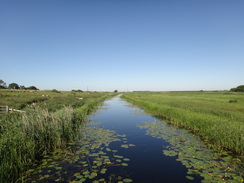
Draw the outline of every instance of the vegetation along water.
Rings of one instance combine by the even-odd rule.
[[[29,168],[17,182],[38,182],[89,183],[125,183],[129,182],[142,183],[156,183],[167,182],[176,183],[180,182],[197,183],[223,183],[239,183],[243,182],[244,168],[238,165],[239,156],[230,156],[228,152],[211,149],[197,136],[184,129],[178,128],[154,117],[145,113],[144,111],[122,100],[118,96],[105,101],[102,107],[99,108],[97,112],[90,115],[85,124],[80,127],[79,135],[76,140],[64,149],[58,149],[44,156],[41,161],[38,161]]]
[[[219,149],[227,149],[235,153],[242,155],[244,154],[244,93],[230,92],[204,92],[200,91],[198,92],[141,92],[125,93],[123,96],[124,99],[143,108],[151,114],[157,117],[164,119],[168,122],[177,126],[183,127],[202,137],[208,144],[218,148]]]
[[[244,171],[243,160],[243,103],[244,95],[240,93],[224,92],[143,92],[124,93],[121,97],[143,108],[153,116],[147,114],[142,110],[122,100],[118,97],[110,98],[117,93],[70,91],[36,91],[14,90],[0,90],[0,105],[6,105],[26,112],[20,113],[1,113],[0,122],[0,182],[64,182],[81,183],[96,182],[108,183],[116,182],[120,183],[133,182],[207,182],[243,182]],[[96,113],[89,113],[109,97]],[[86,114],[91,114],[88,119]]]
[[[14,182],[19,176],[22,171],[35,160],[43,156],[57,148],[65,147],[68,142],[73,142],[77,137],[79,128],[85,120],[87,115],[107,98],[114,95],[110,93],[96,92],[68,91],[63,91],[61,92],[56,90],[48,91],[26,90],[0,90],[0,106],[6,105],[12,108],[24,111],[23,113],[18,113],[14,112],[10,113],[0,112],[0,182]]]

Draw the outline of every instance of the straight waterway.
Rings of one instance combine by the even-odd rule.
[[[82,182],[116,182],[121,183],[125,182],[146,183],[203,182],[243,182],[243,168],[237,166],[238,158],[229,156],[226,152],[218,152],[208,149],[199,138],[184,130],[173,127],[162,121],[147,114],[142,110],[124,101],[118,96],[104,102],[105,103],[94,114],[90,116],[86,124],[80,129],[79,140],[64,150],[58,150],[44,157],[42,161],[36,164],[26,172],[26,176],[21,179],[25,182],[71,182],[75,183]]]

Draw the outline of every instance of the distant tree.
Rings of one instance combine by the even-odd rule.
[[[118,92],[118,90],[114,90],[114,92]]]
[[[27,89],[24,85],[20,85],[19,88],[23,90]]]
[[[0,80],[0,89],[6,89],[7,87],[6,83],[2,80]]]
[[[40,90],[34,86],[31,86],[26,89],[33,90]]]
[[[77,90],[72,89],[74,90],[71,91],[76,92],[83,92],[83,91],[79,89]]]
[[[244,85],[241,85],[235,88],[231,88],[231,90],[229,91],[236,92],[244,92]]]
[[[12,83],[10,84],[9,84],[8,88],[11,89],[20,89],[19,85],[16,83]]]

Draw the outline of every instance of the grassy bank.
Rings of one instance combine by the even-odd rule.
[[[46,154],[56,148],[64,147],[68,142],[72,142],[76,138],[79,127],[84,121],[87,115],[106,99],[112,95],[108,93],[89,92],[63,92],[59,93],[50,91],[37,91],[33,92],[25,91],[13,91],[1,90],[0,95],[1,101],[0,105],[8,105],[16,109],[21,109],[27,111],[24,113],[11,113],[7,114],[1,113],[0,120],[0,182],[14,182],[19,175],[28,165],[33,163],[35,159]]]
[[[147,93],[134,93],[124,93],[123,98],[130,102],[139,106],[156,117],[162,118],[171,123],[177,126],[183,127],[188,129],[200,136],[210,144],[221,149],[228,149],[243,156],[244,152],[244,93],[220,92],[169,92]]]

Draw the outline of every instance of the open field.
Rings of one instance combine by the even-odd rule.
[[[47,109],[50,111],[55,111],[59,109],[63,108],[63,106],[67,105],[75,108],[83,105],[89,100],[98,98],[107,94],[109,93],[103,92],[105,93],[100,92],[88,92],[72,91],[68,91],[46,90],[37,91],[33,90],[11,90],[3,89],[5,90],[0,90],[0,105],[7,105],[15,109],[23,110],[32,109],[36,107],[36,106]]]
[[[127,93],[123,94],[123,98],[144,109],[148,112],[157,117],[162,118],[175,125],[189,129],[194,133],[200,136],[211,145],[220,149],[227,149],[239,154],[244,154],[244,93],[226,92],[222,92],[217,92],[147,92],[141,92]]]
[[[24,113],[0,113],[0,176],[0,182],[3,181],[13,182],[25,168],[28,165],[33,163],[35,159],[48,153],[56,148],[64,147],[66,143],[74,141],[76,139],[80,125],[82,125],[87,115],[107,98],[114,95],[110,93],[92,92],[74,92],[40,91],[36,91],[0,90],[0,105],[7,105],[13,108],[27,111]]]

